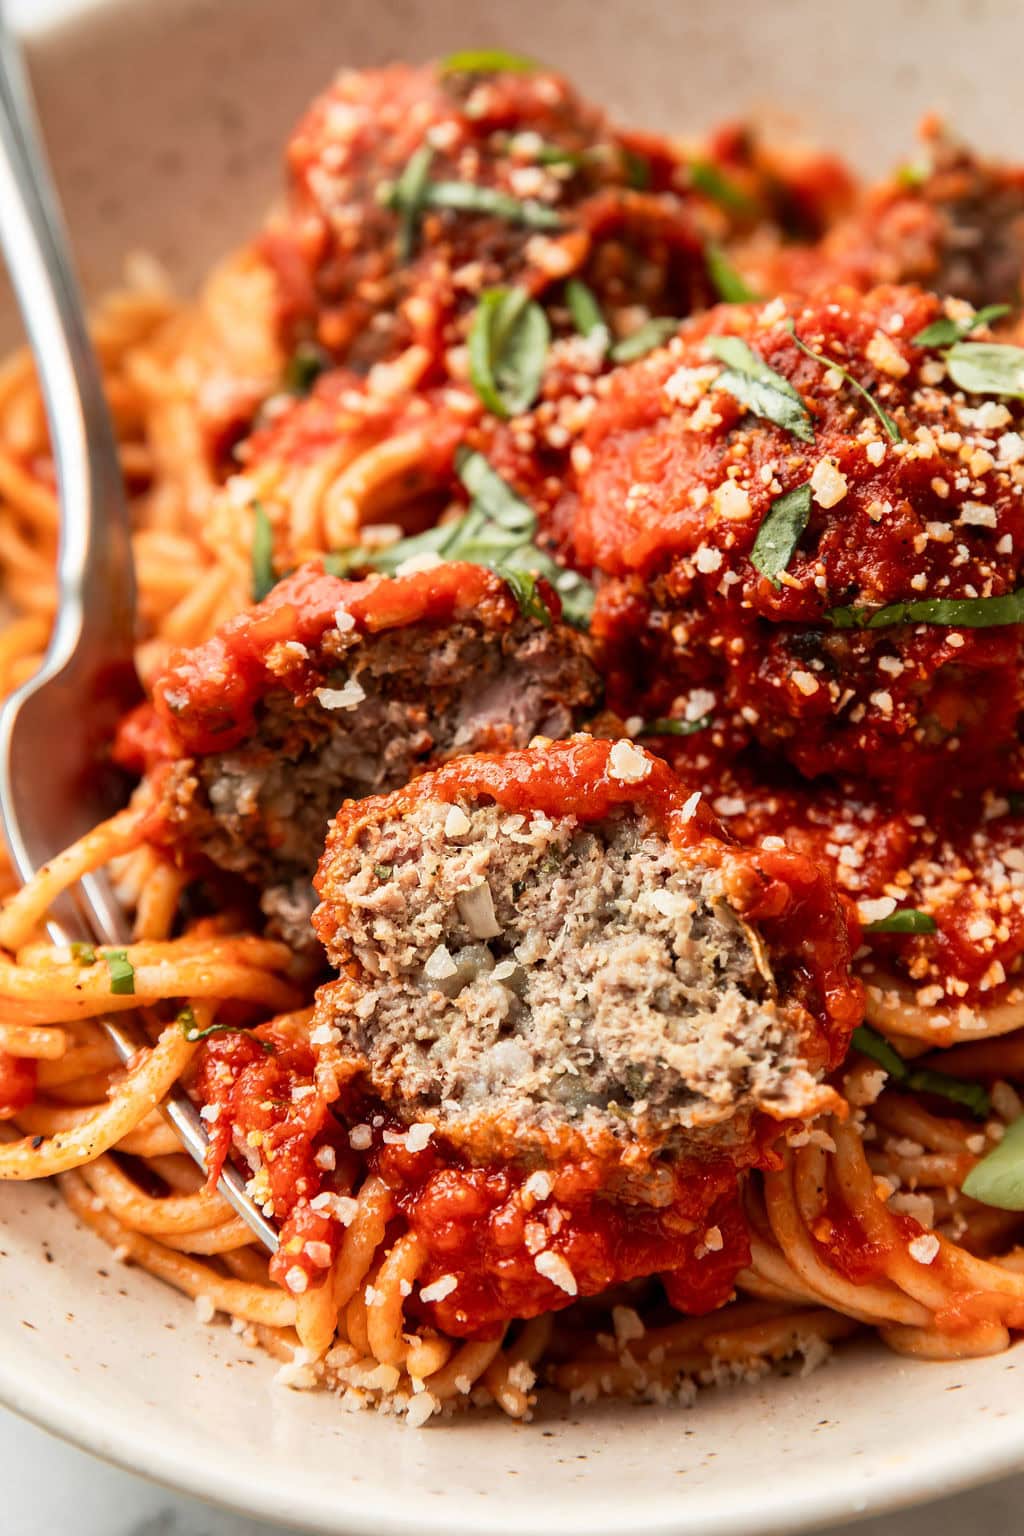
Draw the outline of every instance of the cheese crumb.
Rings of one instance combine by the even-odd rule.
[[[340,689],[322,687],[315,690],[315,696],[324,708],[330,710],[352,710],[366,698],[365,691],[356,679],[351,679]]]
[[[848,485],[846,478],[833,461],[826,458],[819,461],[811,475],[810,482],[814,499],[822,508],[827,509],[839,503],[847,495]]]
[[[911,1241],[908,1245],[908,1252],[915,1262],[925,1265],[930,1265],[938,1255],[940,1250],[939,1239],[933,1234],[924,1234]]]
[[[430,1284],[420,1289],[420,1299],[424,1302],[429,1303],[438,1302],[444,1299],[458,1288],[458,1279],[454,1274],[446,1273]]]
[[[444,826],[444,831],[447,838],[462,836],[471,831],[471,820],[459,806],[453,805],[447,815]]]
[[[620,740],[613,745],[610,751],[608,761],[609,765],[608,770],[610,777],[624,783],[637,783],[649,776],[652,766],[651,760],[642,751],[626,740]]]
[[[574,1274],[564,1258],[548,1249],[536,1256],[534,1262],[537,1273],[571,1296],[578,1295],[578,1287]]]

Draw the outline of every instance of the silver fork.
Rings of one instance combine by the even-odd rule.
[[[117,809],[119,784],[98,766],[119,714],[141,695],[133,657],[135,594],[129,519],[115,439],[58,204],[41,141],[20,47],[0,13],[0,241],[39,372],[56,469],[62,517],[58,575],[58,611],[53,637],[41,669],[0,709],[0,817],[17,874],[25,881],[51,856]],[[131,940],[125,917],[105,875],[86,875],[76,892],[63,896],[46,927],[55,944],[78,939],[119,945]],[[196,1108],[179,1089],[161,1107],[188,1153],[203,1168],[209,1140]],[[277,1232],[248,1195],[238,1170],[227,1166],[217,1188],[270,1252],[277,1251]],[[127,1014],[102,1024],[123,1063],[149,1043],[139,1023]]]

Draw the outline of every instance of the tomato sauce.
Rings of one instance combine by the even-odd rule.
[[[36,1079],[36,1062],[29,1058],[17,1057],[0,1050],[0,1119],[9,1119],[31,1102],[35,1093]]]

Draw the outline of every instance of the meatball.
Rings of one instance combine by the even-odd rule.
[[[464,334],[469,315],[483,289],[514,282],[535,294],[574,273],[583,275],[609,307],[637,306],[654,313],[684,314],[711,294],[701,243],[684,199],[630,184],[649,179],[650,168],[562,78],[544,71],[502,72],[453,71],[434,65],[343,73],[306,114],[289,145],[290,206],[266,231],[259,248],[277,273],[283,332],[292,343],[311,335],[334,357],[361,368],[416,343],[433,359]]]
[[[906,167],[870,191],[857,211],[837,220],[816,245],[757,249],[739,257],[742,268],[758,292],[813,291],[826,283],[849,283],[865,290],[882,283],[918,283],[940,295],[955,295],[979,307],[992,303],[1018,304],[1024,270],[1024,168],[985,159],[944,132],[941,125],[930,121],[924,126],[921,165]]]
[[[724,307],[689,322],[663,350],[614,376],[584,431],[586,466],[577,476],[566,553],[582,569],[604,573],[592,629],[605,651],[610,703],[624,715],[674,716],[679,727],[706,718],[709,738],[734,747],[749,737],[784,755],[806,776],[848,773],[885,782],[904,801],[943,783],[953,753],[959,782],[1011,786],[1020,775],[1017,730],[1022,703],[1021,630],[1013,605],[987,606],[1020,586],[1024,532],[1024,411],[1018,401],[965,394],[950,376],[947,353],[914,339],[939,320],[970,326],[971,309],[906,288],[879,288],[866,295],[839,288],[813,300]]]
[[[849,976],[850,940],[846,916],[829,882],[801,855],[732,846],[703,802],[659,760],[629,742],[578,737],[531,751],[463,758],[392,794],[344,807],[333,824],[316,881],[321,900],[313,921],[330,959],[343,974],[318,994],[317,1020],[340,1032],[347,1073],[404,1123],[426,1122],[474,1159],[558,1157],[572,1150],[729,1153],[740,1165],[750,1160],[758,1118],[784,1119],[812,1114],[833,1097],[819,1078],[842,1057],[860,1002]]]
[[[128,766],[147,766],[157,795],[149,833],[188,861],[199,857],[258,886],[265,913],[294,941],[307,936],[313,875],[330,815],[341,799],[396,788],[428,764],[485,747],[519,747],[536,733],[565,734],[598,697],[597,681],[582,638],[559,621],[555,593],[543,588],[526,616],[501,578],[480,567],[452,563],[390,579],[345,582],[307,565],[279,584],[263,604],[231,621],[209,642],[178,657],[155,685],[153,701],[127,722],[118,755]]]

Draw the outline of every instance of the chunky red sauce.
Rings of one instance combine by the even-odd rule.
[[[0,1119],[10,1118],[30,1103],[34,1095],[36,1082],[36,1064],[33,1059],[14,1056],[6,1052],[0,1052]]]

